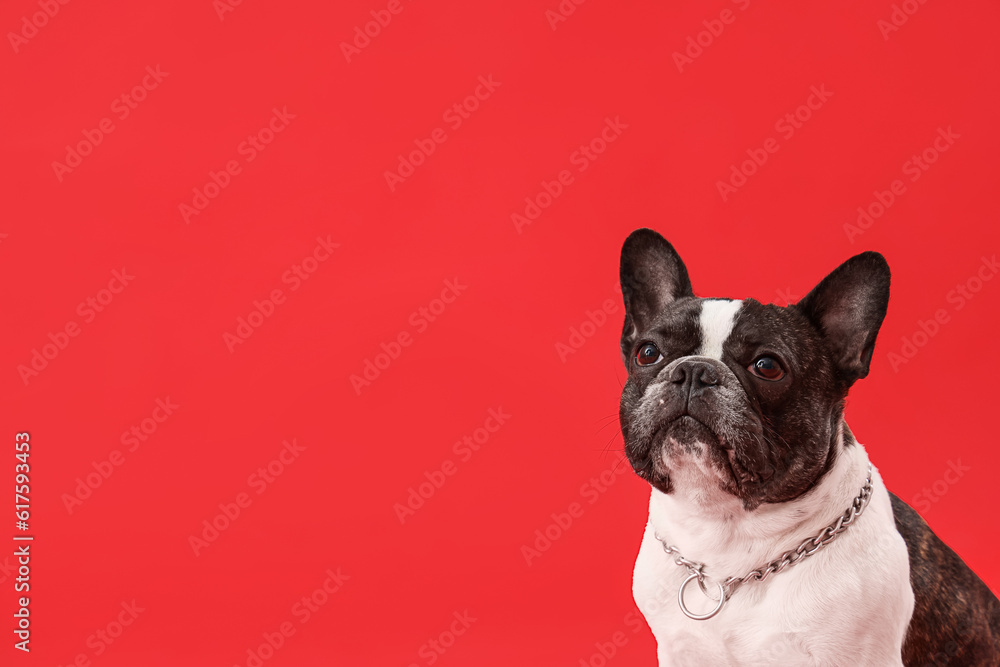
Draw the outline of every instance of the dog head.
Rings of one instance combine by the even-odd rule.
[[[627,457],[636,473],[664,494],[673,493],[672,475],[683,465],[696,464],[705,472],[705,482],[740,500],[745,509],[794,499],[810,489],[830,467],[837,454],[844,402],[851,384],[868,374],[876,337],[888,307],[890,272],[880,254],[867,251],[844,262],[796,304],[783,307],[750,299],[695,298],[685,265],[671,245],[656,232],[642,228],[629,235],[622,249],[620,273],[626,314],[620,345],[628,373],[620,404],[620,419]],[[843,426],[845,447],[853,440]]]

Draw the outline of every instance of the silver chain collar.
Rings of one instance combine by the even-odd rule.
[[[709,593],[705,586],[706,576],[704,572],[705,564],[684,558],[676,547],[667,545],[659,535],[654,535],[668,555],[675,556],[674,563],[687,568],[689,574],[682,583],[678,591],[678,603],[682,612],[688,617],[694,620],[706,620],[718,614],[726,602],[740,586],[752,580],[762,581],[772,573],[777,573],[807,557],[812,555],[835,539],[838,535],[847,530],[862,513],[870,501],[872,494],[872,467],[869,463],[866,482],[850,507],[834,522],[822,529],[817,536],[806,539],[794,549],[785,552],[778,558],[740,577],[730,577],[717,584],[719,588],[717,606],[711,611],[705,614],[695,614],[686,607],[683,597],[689,583],[696,580],[702,592],[710,599],[715,600]]]

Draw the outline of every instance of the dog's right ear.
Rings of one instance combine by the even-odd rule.
[[[655,231],[644,228],[632,232],[625,241],[622,249],[620,267],[620,281],[626,313],[621,340],[622,357],[626,362],[637,337],[674,300],[687,296],[694,296],[686,268],[673,246]]]

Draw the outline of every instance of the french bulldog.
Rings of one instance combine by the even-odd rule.
[[[625,453],[636,474],[651,485],[649,516],[634,569],[633,597],[655,636],[660,666],[784,665],[891,666],[955,665],[1000,666],[1000,603],[987,586],[927,525],[915,511],[890,492],[844,420],[844,405],[850,386],[868,374],[876,339],[888,306],[890,271],[882,255],[868,251],[846,260],[797,303],[783,307],[751,299],[696,298],[685,266],[671,244],[653,230],[639,229],[626,238],[619,272],[626,312],[620,346],[628,374],[619,406]]]

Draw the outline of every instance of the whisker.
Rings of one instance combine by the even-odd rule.
[[[619,465],[626,462],[628,460],[624,458],[621,458],[616,465],[613,470],[614,474],[618,475],[617,474]]]

